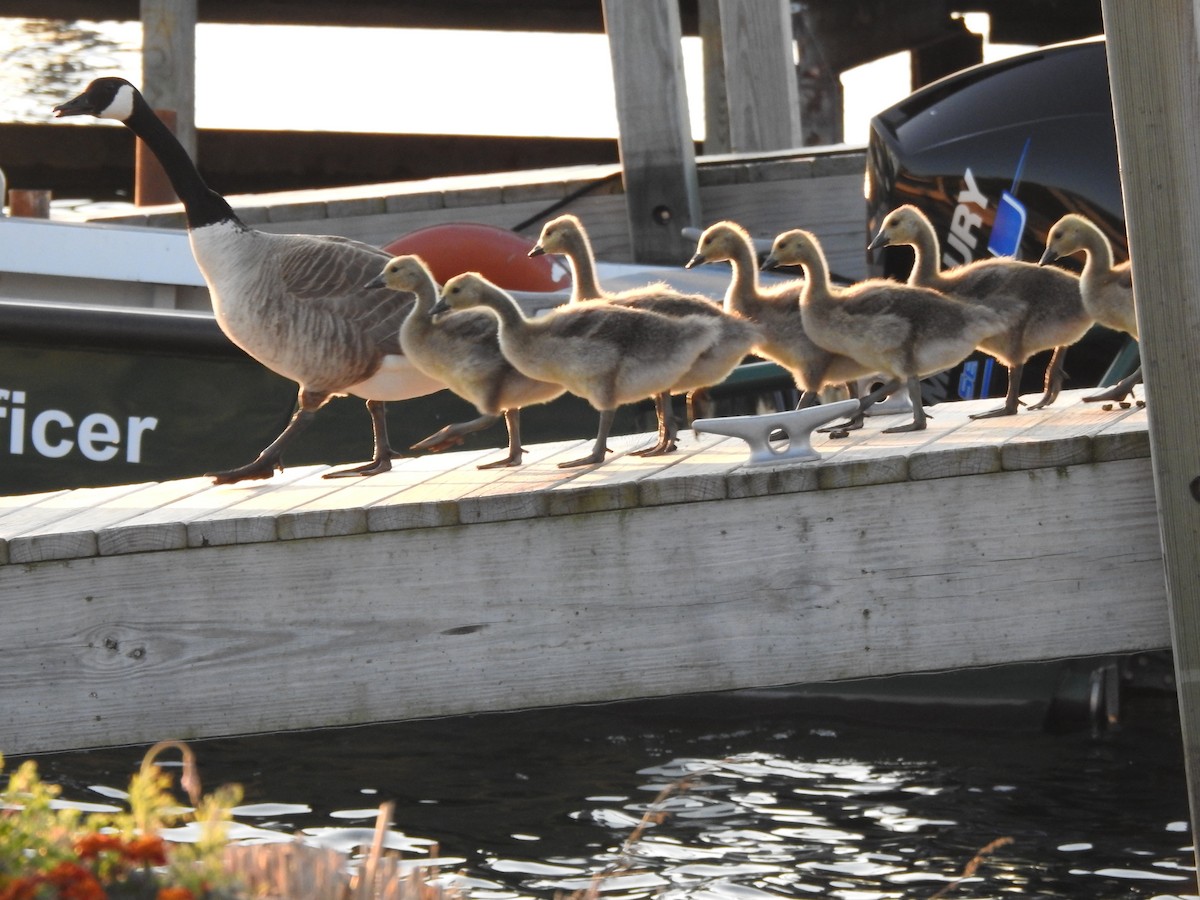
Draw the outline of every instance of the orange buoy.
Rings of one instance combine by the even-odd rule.
[[[534,242],[515,233],[495,226],[475,223],[446,223],[427,227],[405,234],[382,248],[393,255],[410,254],[419,256],[426,263],[437,282],[443,283],[455,275],[469,271],[478,272],[498,286],[510,290],[538,292],[553,291],[566,288],[571,280],[569,270],[560,262],[549,256],[530,258],[527,253],[535,246]]]

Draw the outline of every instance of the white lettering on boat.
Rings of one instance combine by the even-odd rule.
[[[979,241],[977,230],[983,221],[982,214],[988,207],[987,196],[979,190],[969,166],[964,172],[964,188],[958,194],[956,207],[951,219],[950,230],[946,238],[947,248],[943,253],[942,264],[944,268],[951,268],[970,262],[975,258],[974,251]],[[957,259],[951,252],[951,248],[958,254]]]
[[[14,456],[24,455],[28,448],[40,456],[54,459],[66,457],[77,449],[84,458],[96,462],[104,462],[116,458],[124,445],[124,462],[136,464],[142,461],[143,439],[146,432],[154,430],[159,422],[155,417],[128,416],[124,424],[106,413],[95,412],[85,415],[77,425],[71,414],[61,409],[45,409],[29,417],[32,412],[26,408],[26,391],[0,388],[0,419],[8,422],[8,453]]]

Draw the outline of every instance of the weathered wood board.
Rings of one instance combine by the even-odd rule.
[[[213,487],[200,480],[0,501],[5,652],[0,658],[0,748],[10,754],[181,737],[192,738],[816,681],[1161,648],[1170,643],[1153,485],[1145,441],[1146,410],[1104,410],[1071,392],[1049,410],[978,422],[966,416],[995,400],[938,406],[928,433],[884,435],[885,416],[843,441],[816,436],[821,461],[746,468],[747,449],[737,439],[686,436],[678,453],[654,459],[629,455],[650,436],[614,438],[612,458],[601,467],[560,470],[554,462],[578,453],[585,440],[532,447],[527,465],[511,470],[477,470],[493,450],[404,459],[393,472],[364,481],[323,480],[323,467],[291,470],[269,483]]]

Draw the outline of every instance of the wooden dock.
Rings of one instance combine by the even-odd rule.
[[[498,449],[406,458],[389,474],[365,480],[325,480],[321,468],[289,469],[269,482],[213,487],[203,478],[0,499],[0,597],[4,597],[4,653],[0,655],[0,747],[7,754],[338,725],[1136,651],[1169,646],[1168,612],[1144,408],[1102,410],[1071,391],[1049,409],[1001,419],[968,420],[990,400],[934,406],[928,432],[882,435],[891,417],[871,417],[865,429],[842,440],[813,436],[821,461],[749,468],[741,440],[686,433],[678,453],[653,459],[628,455],[650,436],[618,437],[604,466],[560,471],[554,462],[578,453],[587,440],[533,446],[519,469],[479,471],[475,464]]]

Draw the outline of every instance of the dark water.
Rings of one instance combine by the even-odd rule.
[[[421,858],[436,841],[446,869],[457,872],[474,898],[548,897],[580,887],[619,856],[622,845],[660,791],[693,772],[694,784],[665,798],[666,818],[632,847],[633,869],[606,882],[605,895],[617,899],[656,896],[727,900],[831,896],[849,900],[930,896],[959,874],[978,849],[998,838],[1012,838],[948,896],[973,898],[1005,896],[1131,898],[1195,896],[1179,725],[1173,698],[1157,696],[1126,702],[1122,726],[1101,735],[954,728],[954,721],[897,726],[815,712],[803,702],[768,694],[743,694],[464,718],[194,744],[208,788],[235,781],[245,788],[240,837],[251,840],[303,831],[309,838],[348,848],[363,841],[381,801],[397,803],[390,843]],[[78,802],[111,803],[141,759],[141,747],[39,757],[43,777],[64,784],[64,796]]]

